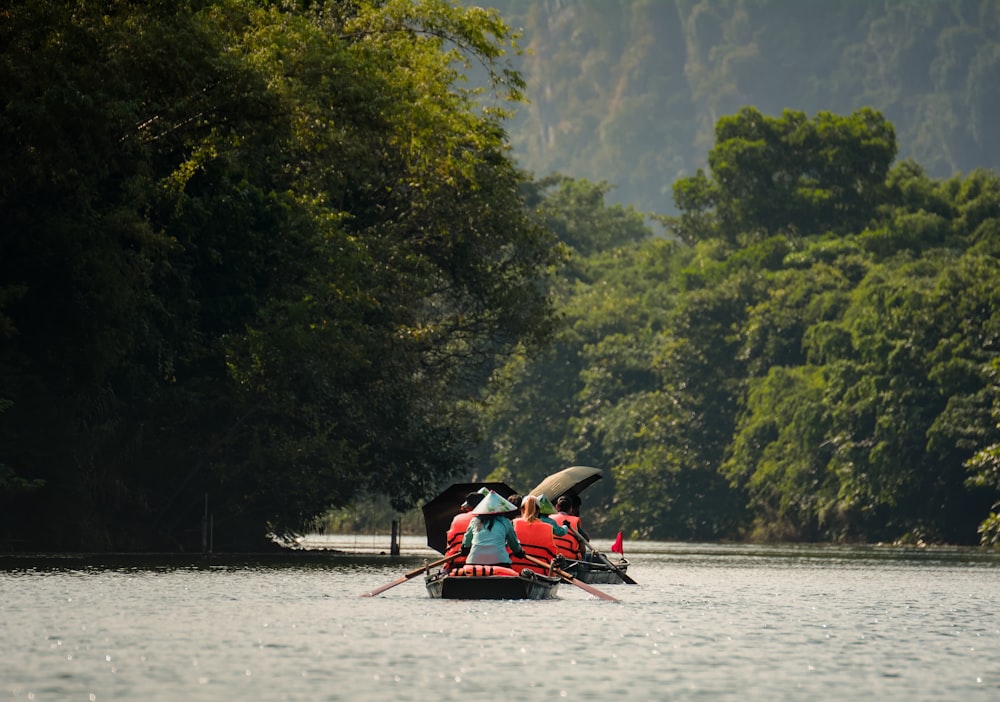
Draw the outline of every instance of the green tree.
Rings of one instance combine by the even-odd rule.
[[[992,394],[982,371],[992,354],[989,330],[995,327],[992,281],[996,274],[995,244],[982,235],[996,220],[996,178],[982,172],[944,182],[932,182],[912,163],[902,163],[888,178],[890,196],[873,228],[847,238],[820,238],[785,259],[790,268],[774,276],[767,299],[751,311],[745,352],[767,376],[753,381],[725,470],[736,485],[749,490],[756,532],[804,538],[847,538],[968,541],[990,498],[984,491],[964,486],[962,465],[993,433],[988,417]]]
[[[551,321],[545,274],[559,256],[551,238],[529,217],[521,191],[524,179],[508,158],[501,108],[481,108],[475,91],[461,82],[471,62],[484,69],[497,106],[519,98],[523,83],[504,58],[514,38],[494,11],[455,8],[447,2],[283,3],[219,0],[201,3],[29,3],[6,9],[0,42],[0,82],[5,86],[0,163],[0,310],[7,339],[0,357],[0,392],[14,403],[2,418],[4,461],[21,479],[46,483],[4,514],[5,524],[50,547],[193,546],[206,493],[214,514],[218,548],[259,541],[267,530],[301,529],[317,514],[367,493],[386,494],[401,508],[424,496],[466,462],[472,439],[472,409],[480,386],[511,349],[544,339]]]
[[[968,481],[971,485],[991,491],[994,496],[1000,494],[1000,441],[986,445],[976,452],[965,464],[971,474]],[[994,502],[989,512],[985,514],[977,529],[980,536],[980,544],[994,546],[1000,545],[1000,500]],[[993,392],[997,394],[996,378],[1000,372],[1000,360],[994,359],[990,371],[993,382]],[[1000,413],[995,402],[992,413],[995,420]],[[996,427],[1000,431],[1000,423]]]
[[[716,142],[708,157],[710,176],[700,171],[696,175],[674,183],[674,198],[681,215],[665,219],[675,234],[690,244],[706,237],[721,236],[732,242],[781,233],[811,235],[832,232],[841,234],[858,231],[871,221],[877,205],[884,200],[885,179],[896,152],[894,128],[880,113],[864,108],[847,117],[821,112],[810,122],[803,113],[786,110],[780,118],[767,117],[754,108],[744,107],[734,116],[721,118],[716,125]]]
[[[752,380],[744,413],[735,433],[732,448],[721,470],[734,484],[746,490],[753,519],[752,537],[768,540],[836,540],[845,534],[837,477],[828,469],[829,451],[823,450],[827,446],[824,369],[813,366],[773,366],[765,377]]]

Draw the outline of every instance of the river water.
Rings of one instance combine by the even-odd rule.
[[[923,549],[731,546],[660,543],[625,543],[636,585],[597,585],[621,602],[600,601],[572,585],[562,584],[556,600],[537,602],[431,600],[419,576],[370,599],[358,595],[398,578],[437,555],[404,545],[403,556],[355,555],[300,559],[52,558],[0,557],[0,700],[164,701],[239,700],[610,700],[1000,700],[1000,554],[958,549]]]

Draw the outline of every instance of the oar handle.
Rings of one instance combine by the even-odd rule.
[[[461,554],[457,553],[442,558],[436,561],[427,564],[422,567],[409,572],[403,577],[409,579],[422,573],[428,569],[433,568],[453,560]]]
[[[570,574],[562,570],[555,567],[552,563],[548,563],[536,557],[526,554],[525,553],[524,558],[529,561],[535,564],[559,575],[565,581],[570,582],[574,580],[574,577]]]

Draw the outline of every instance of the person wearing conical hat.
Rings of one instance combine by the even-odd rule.
[[[568,527],[560,525],[550,516],[557,512],[555,507],[545,495],[542,494],[537,497],[540,515],[540,519],[552,527],[553,535],[557,537],[565,536],[568,532]]]
[[[511,520],[504,515],[516,509],[510,502],[494,491],[490,491],[472,511],[473,516],[465,533],[462,546],[462,553],[466,555],[466,564],[511,566],[511,559],[508,550],[519,558],[524,556],[523,548],[518,540]]]
[[[460,552],[465,532],[473,516],[471,512],[484,497],[484,491],[488,495],[489,490],[485,489],[469,493],[460,506],[460,512],[454,516],[447,532],[447,547],[445,553],[447,557]],[[453,562],[451,566],[456,567],[461,566],[461,558],[457,563]]]

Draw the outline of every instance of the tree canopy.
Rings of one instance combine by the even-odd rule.
[[[511,165],[503,125],[506,104],[519,98],[524,84],[507,62],[515,37],[494,11],[458,8],[439,0],[344,3],[220,0],[161,3],[111,1],[18,3],[1,11],[0,72],[5,104],[0,116],[0,371],[3,525],[0,534],[55,548],[193,547],[207,499],[220,546],[263,540],[265,530],[300,529],[323,510],[367,493],[388,494],[402,508],[466,465],[474,430],[471,413],[480,387],[507,353],[545,338],[552,321],[546,276],[561,250],[524,205],[524,176]],[[471,64],[488,76],[491,107],[463,79]]]
[[[721,236],[733,241],[740,236],[764,236],[786,232],[809,234],[826,232],[847,233],[866,227],[883,197],[886,176],[896,153],[894,129],[883,116],[868,108],[846,117],[821,112],[810,122],[803,113],[786,110],[781,118],[766,117],[754,108],[746,107],[733,116],[720,118],[716,128],[716,144],[708,154],[710,177],[699,170],[695,176],[674,182],[674,197],[681,216],[671,220],[674,234],[691,245],[703,237]]]

